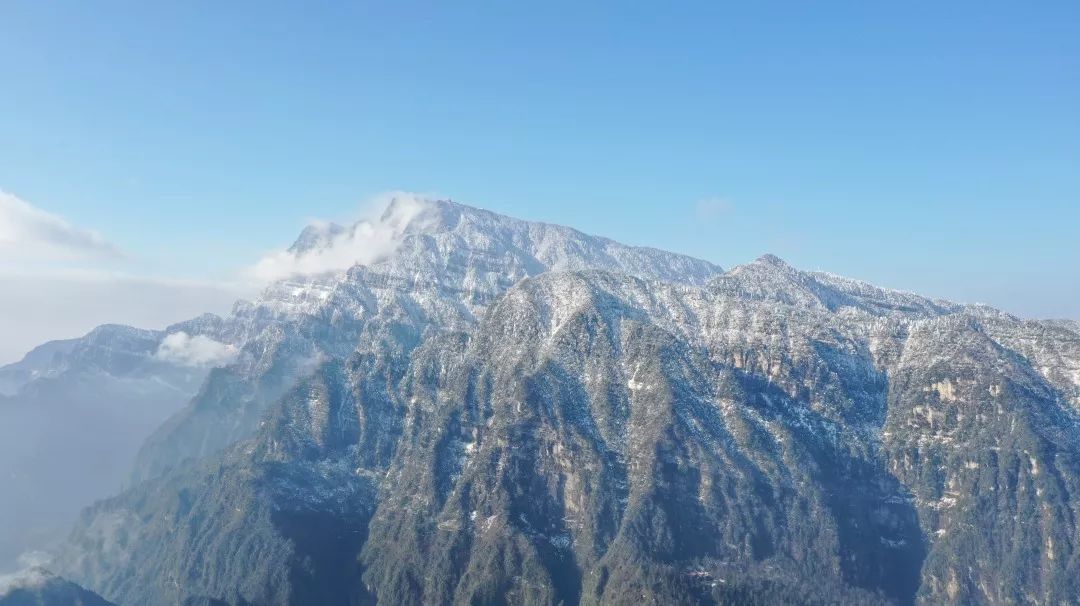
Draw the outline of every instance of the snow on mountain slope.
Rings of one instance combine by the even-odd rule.
[[[1057,396],[1062,385],[992,334],[1000,334],[1071,361],[1068,334],[1047,341],[1044,324],[841,282],[825,292],[812,276],[785,266],[758,291],[715,281],[699,287],[605,271],[547,272],[517,282],[460,332],[433,331],[405,356],[384,340],[342,361],[324,363],[270,407],[255,435],[196,467],[172,472],[88,510],[65,559],[65,571],[111,598],[128,603],[170,603],[191,596],[213,596],[227,601],[400,603],[518,601],[541,603],[711,602],[770,603],[1006,603],[1027,595],[1035,603],[1056,603],[1080,592],[1072,552],[1079,529],[1067,512],[1079,507],[1080,435],[1077,410]],[[109,558],[95,547],[108,535],[109,519],[126,521]],[[161,578],[188,579],[186,586],[160,583]]]
[[[702,260],[621,244],[558,226],[520,221],[447,201],[395,201],[376,221],[308,228],[291,248],[271,257],[276,281],[224,319],[206,315],[174,328],[195,351],[172,360],[214,357],[192,334],[233,348],[228,365],[211,370],[193,400],[144,444],[130,490],[87,509],[58,563],[65,574],[119,603],[176,603],[194,599],[231,603],[644,602],[1059,603],[1080,595],[1075,549],[1080,533],[1071,512],[1080,509],[1080,336],[1074,323],[1022,320],[990,308],[933,300],[819,272],[803,272],[770,255],[726,272]],[[12,376],[15,383],[71,347],[63,343],[39,352]],[[112,369],[125,369],[124,356],[103,356]]]
[[[932,300],[910,293],[880,288],[867,283],[821,272],[806,272],[798,270],[773,255],[764,255],[752,263],[736,267],[713,280],[713,288],[743,297],[772,300],[792,305],[815,307],[832,311],[845,310],[878,316],[916,316],[929,317],[957,311],[962,306],[946,301]]]
[[[139,457],[134,480],[147,479],[183,461],[208,455],[252,434],[266,407],[317,361],[344,358],[375,343],[389,343],[405,353],[433,332],[466,329],[504,291],[523,278],[550,271],[605,269],[669,282],[702,284],[722,270],[708,262],[659,250],[627,246],[565,227],[518,220],[447,201],[394,198],[377,221],[363,221],[350,228],[328,226],[309,228],[285,254],[270,257],[278,274],[283,267],[303,271],[327,269],[313,274],[291,274],[270,284],[254,302],[238,302],[223,331],[244,344],[239,362],[212,374],[197,398],[151,437]]]

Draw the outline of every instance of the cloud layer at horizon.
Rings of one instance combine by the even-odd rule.
[[[116,269],[116,265],[130,260],[117,246],[96,232],[72,224],[64,218],[37,207],[0,189],[0,332],[5,337],[0,343],[0,365],[15,361],[31,349],[47,341],[78,337],[103,323],[121,323],[147,328],[158,328],[208,312],[226,312],[239,295],[233,284],[170,279],[165,277],[131,275]]]

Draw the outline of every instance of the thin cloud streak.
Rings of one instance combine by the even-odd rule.
[[[38,261],[61,260],[110,260],[124,257],[119,248],[94,231],[74,226],[62,217],[36,207],[12,194],[0,190],[0,260],[25,260]]]
[[[715,219],[730,212],[733,208],[731,203],[726,199],[715,197],[710,197],[698,201],[695,205],[695,215],[700,220],[710,220]]]

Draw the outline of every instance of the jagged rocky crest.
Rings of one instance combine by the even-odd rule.
[[[561,227],[520,221],[448,202],[430,202],[395,227],[396,244],[387,254],[342,272],[282,280],[214,325],[216,338],[239,344],[240,354],[232,365],[212,370],[195,399],[146,443],[130,490],[88,508],[58,562],[62,573],[120,604],[416,603],[1067,603],[1080,599],[1076,518],[1080,488],[1080,337],[1073,323],[1025,321],[988,308],[931,300],[821,273],[802,272],[770,255],[731,270],[661,251],[628,247]],[[302,234],[291,254],[308,254],[357,228],[325,227]]]

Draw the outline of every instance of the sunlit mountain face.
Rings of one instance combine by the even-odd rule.
[[[0,372],[3,414],[58,445],[46,461],[12,457],[8,472],[20,493],[65,504],[39,514],[42,524],[64,529],[33,535],[22,522],[0,528],[17,552],[46,547],[52,558],[35,579],[87,590],[115,604],[740,603],[1070,603],[1080,596],[1076,516],[1080,487],[1080,333],[1073,322],[1025,321],[994,309],[925,298],[823,273],[802,271],[771,255],[731,269],[673,253],[624,245],[561,226],[522,221],[443,200],[398,199],[376,220],[308,228],[292,246],[256,268],[270,285],[223,317],[207,315],[155,332],[108,325],[76,340],[46,344]],[[27,501],[4,497],[2,519],[34,520]],[[15,430],[2,448],[29,453],[25,444]]]

